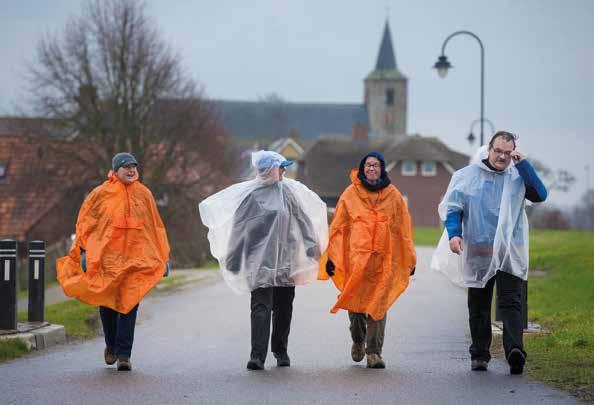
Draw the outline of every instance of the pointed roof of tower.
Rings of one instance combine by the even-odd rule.
[[[392,42],[390,26],[388,20],[386,20],[384,30],[376,63],[375,69],[367,76],[366,80],[395,80],[402,79],[406,80],[406,77],[399,71],[397,67],[394,49]]]
[[[388,20],[386,20],[381,44],[376,64],[376,70],[390,70],[397,69],[395,56],[391,38],[391,33]]]

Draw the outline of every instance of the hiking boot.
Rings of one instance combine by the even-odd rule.
[[[248,361],[247,365],[247,369],[250,370],[263,370],[264,368],[264,363],[261,359],[257,358],[252,358]]]
[[[358,343],[353,342],[351,350],[351,354],[353,361],[358,362],[362,361],[365,356],[365,344],[364,342]]]
[[[274,356],[277,360],[277,367],[290,367],[290,359],[286,351],[282,353],[274,353]]]
[[[474,371],[487,371],[488,363],[486,360],[480,359],[472,359],[471,362],[471,370]]]
[[[115,354],[107,347],[104,350],[104,359],[106,364],[109,365],[113,365],[117,360],[117,358]]]
[[[385,368],[385,364],[383,360],[379,354],[372,353],[367,355],[367,368],[383,369]]]
[[[132,367],[131,362],[129,358],[122,357],[117,359],[117,370],[120,371],[131,371]]]
[[[515,375],[522,374],[524,369],[525,361],[525,356],[523,352],[517,348],[513,348],[510,352],[508,356],[508,363],[510,367],[510,374]]]

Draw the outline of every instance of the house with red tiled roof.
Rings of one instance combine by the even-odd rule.
[[[14,119],[0,118],[0,239],[15,239],[22,244],[28,241],[37,239],[44,240],[48,244],[55,242],[72,232],[72,227],[85,191],[70,191],[68,199],[57,185],[65,180],[59,176],[49,175],[42,179],[38,178],[40,172],[51,173],[60,173],[60,165],[65,163],[51,158],[44,150],[43,144],[13,125]],[[19,254],[24,254],[24,248]]]

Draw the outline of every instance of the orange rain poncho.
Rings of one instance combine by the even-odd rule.
[[[328,280],[325,268],[328,256],[335,265],[335,273],[332,280],[341,293],[330,312],[335,313],[340,309],[358,313],[367,313],[375,320],[382,320],[386,313],[399,296],[408,286],[410,273],[416,265],[416,255],[413,243],[412,222],[402,195],[392,184],[377,192],[369,192],[363,185],[357,175],[357,169],[352,169],[350,176],[352,184],[341,194],[329,232],[329,241],[328,248],[320,263],[318,279]]]
[[[86,198],[79,212],[76,227],[76,239],[68,255],[57,260],[56,264],[58,280],[66,295],[76,298],[88,304],[108,307],[120,313],[129,313],[164,275],[170,250],[165,229],[152,194],[149,189],[137,180],[127,186],[121,182],[111,170],[107,181],[93,190]],[[86,251],[86,274],[81,267],[81,248]]]

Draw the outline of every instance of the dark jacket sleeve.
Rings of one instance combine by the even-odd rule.
[[[454,237],[462,237],[462,223],[463,213],[460,209],[459,211],[453,210],[449,210],[444,223],[444,225],[447,230],[448,234],[448,238],[451,239]]]
[[[526,190],[525,198],[532,202],[542,202],[546,200],[548,193],[546,188],[529,162],[525,159],[515,165],[520,175],[523,179],[525,184]]]
[[[250,210],[255,202],[249,194],[242,202],[236,211],[233,220],[233,226],[230,237],[226,261],[226,269],[234,273],[240,272],[241,267],[241,262],[244,248],[246,233],[245,226],[245,222],[249,215]]]
[[[456,207],[449,207],[447,212],[445,222],[444,220],[444,225],[447,230],[448,234],[448,238],[451,239],[454,237],[462,237],[462,221],[464,213],[462,208]],[[451,199],[461,205],[465,207],[464,200],[464,193],[458,190],[454,190],[451,195]]]
[[[286,196],[292,214],[297,222],[304,240],[308,256],[314,257],[319,257],[320,255],[319,245],[313,225],[308,217],[303,210],[292,192],[287,189],[284,189],[287,191]]]

